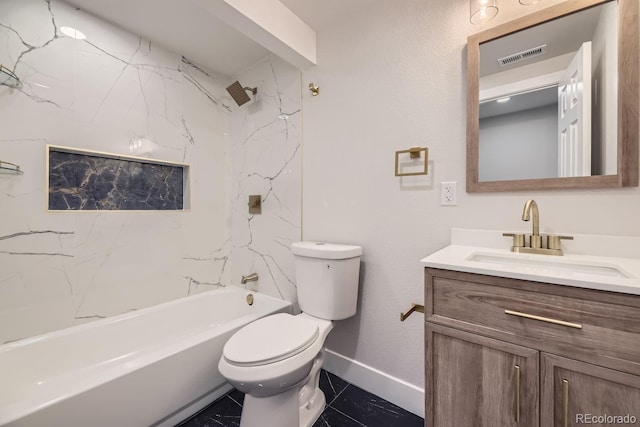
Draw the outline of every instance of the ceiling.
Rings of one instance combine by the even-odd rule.
[[[280,0],[283,4],[293,12],[317,32],[327,29],[335,22],[354,15],[362,10],[380,1],[378,0]]]
[[[553,86],[530,92],[518,94],[502,98],[507,102],[496,102],[496,100],[481,103],[479,109],[480,119],[484,119],[496,116],[500,116],[527,110],[531,110],[547,106],[553,106],[554,110],[557,110],[558,100],[558,86]]]
[[[207,12],[203,12],[200,7],[190,0],[65,0],[69,3],[85,11],[180,54],[214,71],[229,76],[233,76],[268,55],[269,51]],[[380,0],[279,0],[288,8],[317,32],[329,27],[334,22],[352,15]]]
[[[484,76],[555,57],[571,52],[576,52],[584,41],[592,40],[594,32],[602,11],[605,7],[616,7],[615,2],[588,9],[511,34],[485,43],[481,44],[480,75]],[[548,50],[547,54],[523,62],[501,67],[497,64],[497,59],[539,46],[546,44]]]

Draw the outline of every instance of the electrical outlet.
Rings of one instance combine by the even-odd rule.
[[[457,182],[441,182],[441,205],[446,206],[455,206],[457,203]]]

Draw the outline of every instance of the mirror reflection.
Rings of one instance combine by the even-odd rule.
[[[613,1],[480,44],[479,115],[479,154],[478,175],[479,181],[493,181],[602,175],[615,175],[617,170],[618,25],[617,2]]]

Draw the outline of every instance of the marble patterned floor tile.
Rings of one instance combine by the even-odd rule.
[[[344,390],[345,390],[349,383],[340,378],[335,375],[328,372],[324,370],[321,370],[320,380],[319,385],[320,389],[324,392],[326,400],[327,405],[331,404],[338,395]]]
[[[349,385],[331,404],[331,407],[341,412],[358,421],[367,427],[422,427],[424,423],[423,419],[383,399],[353,385]]]
[[[238,390],[232,392],[222,397],[211,404],[192,417],[179,424],[175,427],[239,427],[242,407],[235,399],[229,396]],[[243,401],[244,396],[241,397]]]
[[[244,402],[244,400],[245,394],[242,392],[236,389],[233,390],[227,394],[228,397],[235,401],[238,405],[242,406]]]
[[[312,427],[422,427],[424,423],[423,419],[389,402],[355,386],[332,374],[322,370],[320,380],[320,386],[324,393],[327,400],[327,405],[320,417]],[[239,427],[241,411],[244,400],[244,393],[234,389],[189,419],[182,422],[176,427]]]
[[[334,409],[335,408],[327,407],[323,412],[320,417],[313,425],[313,427],[366,427],[365,425]]]

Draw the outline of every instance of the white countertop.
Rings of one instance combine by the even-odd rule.
[[[514,253],[510,251],[510,244],[507,239],[502,238],[502,231],[470,230],[453,229],[452,234],[452,244],[421,260],[422,264],[426,267],[549,283],[592,289],[640,295],[640,258],[629,258],[617,256],[589,255],[582,254],[595,242],[599,249],[592,252],[602,252],[602,248],[610,246],[617,249],[605,252],[619,255],[634,255],[640,251],[640,238],[630,238],[612,235],[610,240],[605,236],[576,236],[572,246],[575,253],[571,253],[565,248],[565,256],[558,256]],[[624,248],[611,242],[611,240],[622,239]],[[624,277],[616,277],[608,273],[616,270]],[[584,267],[586,271],[581,271],[572,266]],[[488,242],[486,246],[477,245],[481,241]],[[482,261],[469,260],[475,256]],[[587,271],[592,267],[594,272]],[[483,258],[490,259],[488,263]]]

